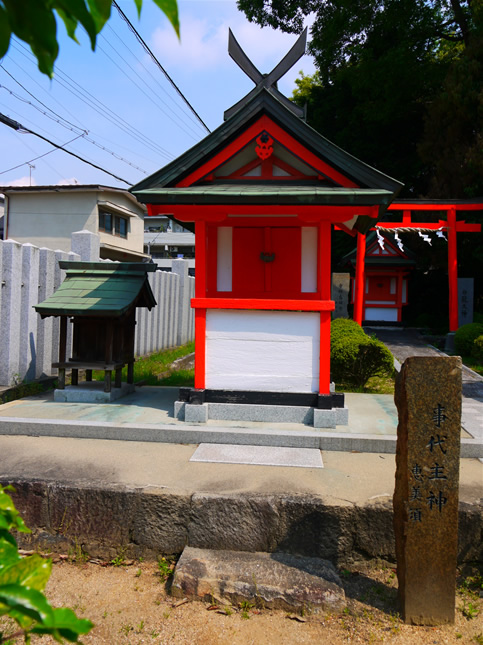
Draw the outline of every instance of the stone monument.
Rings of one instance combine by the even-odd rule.
[[[405,362],[397,379],[395,399],[399,417],[396,459],[396,483],[393,501],[399,595],[403,620],[407,623],[421,625],[435,625],[454,622],[457,548],[458,544],[458,506],[461,421],[461,359],[457,357],[410,357]]]
[[[332,299],[335,303],[335,309],[332,315],[332,319],[339,318],[344,318],[348,317],[348,308],[350,285],[350,273],[332,273],[332,284],[331,295]]]

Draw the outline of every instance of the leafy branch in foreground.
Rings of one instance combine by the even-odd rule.
[[[70,38],[77,42],[76,31],[80,23],[89,37],[92,49],[95,50],[96,38],[110,17],[113,0],[80,0],[4,0],[0,0],[0,58],[6,54],[13,34],[28,44],[38,61],[39,70],[52,78],[54,63],[58,55],[59,47],[57,36],[57,22],[56,17],[61,19]],[[179,36],[178,6],[176,0],[152,0],[164,12]],[[139,16],[143,0],[134,0]]]
[[[23,558],[19,555],[17,543],[10,531],[14,530],[24,533],[30,533],[7,491],[14,491],[13,486],[0,487],[0,616],[6,616],[15,621],[20,629],[14,633],[7,635],[0,631],[0,645],[21,636],[27,645],[31,642],[31,634],[50,635],[59,643],[64,643],[64,639],[70,642],[79,642],[79,636],[87,633],[94,627],[89,620],[79,619],[70,608],[53,608],[42,593],[51,574],[52,562],[36,554]]]

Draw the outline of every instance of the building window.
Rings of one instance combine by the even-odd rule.
[[[123,238],[127,238],[128,230],[128,218],[116,215],[109,212],[99,210],[99,231],[118,236]]]

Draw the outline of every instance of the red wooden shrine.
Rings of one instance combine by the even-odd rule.
[[[331,229],[334,224],[351,233],[367,231],[387,208],[401,184],[361,162],[331,143],[307,125],[292,103],[280,95],[273,84],[287,68],[281,63],[270,75],[262,76],[245,57],[242,65],[230,49],[231,54],[257,84],[256,88],[236,106],[225,113],[225,122],[196,146],[173,162],[131,189],[138,199],[147,205],[148,215],[167,213],[180,222],[195,224],[196,246],[195,321],[195,391],[188,401],[194,401],[200,392],[209,393],[212,402],[221,391],[263,393],[257,401],[285,402],[284,396],[301,394],[303,401],[315,401],[315,406],[332,408],[333,396],[330,392],[330,321],[334,303],[331,299]]]
[[[448,245],[448,277],[449,299],[449,331],[456,331],[458,327],[458,275],[457,252],[457,232],[481,232],[481,225],[457,219],[457,212],[483,211],[483,205],[481,201],[460,200],[451,202],[433,201],[408,201],[394,202],[389,206],[388,211],[402,211],[402,217],[400,221],[384,221],[379,224],[384,229],[443,231],[447,235]],[[357,237],[357,257],[354,302],[354,319],[361,325],[364,318],[364,297],[365,277],[366,235],[361,233]],[[417,212],[434,213],[439,216],[442,212],[446,212],[446,218],[428,222],[413,221],[412,214]]]
[[[408,276],[415,263],[413,255],[407,248],[403,251],[385,235],[381,235],[382,245],[378,240],[374,231],[367,236],[366,251],[364,261],[365,269],[364,273],[362,319],[368,321],[400,322],[402,317],[402,309],[408,302]],[[345,257],[351,265],[356,266],[356,250]],[[351,278],[351,303],[355,302],[355,278]]]

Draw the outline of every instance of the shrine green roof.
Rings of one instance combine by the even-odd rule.
[[[398,192],[402,184],[353,156],[327,139],[290,111],[265,88],[261,87],[254,95],[252,99],[200,142],[173,161],[131,188],[130,190],[142,203],[153,203],[146,200],[145,190],[175,185],[196,168],[223,149],[251,124],[257,120],[262,114],[266,114],[309,150],[359,185],[367,189],[376,188],[387,190],[393,195]]]
[[[321,187],[312,185],[274,184],[267,184],[263,185],[257,184],[225,184],[197,185],[183,188],[163,187],[149,188],[135,192],[140,200],[153,204],[216,204],[265,205],[269,204],[298,205],[387,205],[392,201],[393,192],[384,189],[334,188]]]
[[[62,269],[66,269],[66,278],[54,294],[34,307],[42,317],[63,315],[76,316],[99,316],[120,317],[134,307],[146,307],[150,309],[156,304],[146,273],[156,270],[156,265],[139,263],[69,262],[59,262]]]

